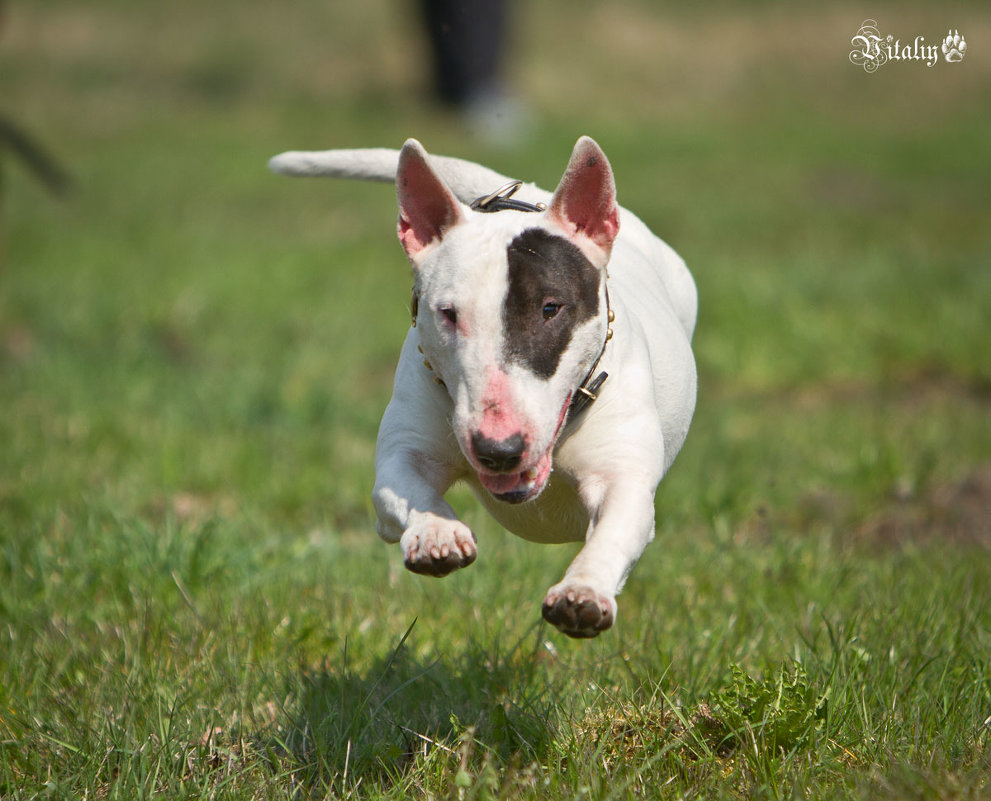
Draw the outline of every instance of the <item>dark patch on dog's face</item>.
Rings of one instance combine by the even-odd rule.
[[[600,271],[570,242],[541,228],[531,228],[522,232],[508,245],[509,286],[504,308],[503,326],[507,359],[523,366],[542,378],[550,378],[555,372],[576,327],[595,316],[599,310]]]

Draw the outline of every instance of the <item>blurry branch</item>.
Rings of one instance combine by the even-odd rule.
[[[8,152],[19,158],[47,188],[56,194],[61,194],[69,188],[70,181],[67,174],[43,148],[25,132],[0,112],[0,159],[4,158]]]
[[[70,183],[68,175],[59,165],[33,138],[0,112],[0,246],[2,246],[2,210],[3,170],[8,153],[17,158],[54,194],[61,194],[68,190]],[[5,7],[4,0],[0,0],[0,31],[3,27]],[[2,261],[2,250],[0,250],[0,261]]]
[[[4,162],[9,152],[20,159],[47,188],[55,194],[61,194],[69,188],[70,184],[68,175],[48,153],[28,134],[0,111],[0,190],[2,190],[2,182]],[[6,0],[0,0],[0,33],[5,21]]]
[[[3,197],[3,171],[5,158],[9,152],[20,159],[46,187],[55,194],[62,194],[69,188],[70,182],[67,174],[33,139],[0,113],[0,265],[4,262]]]

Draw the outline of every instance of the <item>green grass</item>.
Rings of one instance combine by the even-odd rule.
[[[991,791],[991,301],[991,183],[989,11],[980,4],[883,4],[869,13],[902,38],[959,27],[972,49],[960,65],[889,64],[872,77],[847,62],[848,42],[867,12],[851,6],[800,9],[774,2],[656,10],[648,3],[522,5],[513,70],[535,115],[531,136],[511,147],[479,142],[422,96],[422,49],[410,7],[302,2],[286,12],[254,2],[144,4],[10,3],[0,44],[0,111],[35,133],[72,172],[74,191],[52,200],[17,163],[4,159],[0,284],[0,798],[709,798],[985,799]],[[431,150],[481,160],[506,172],[553,186],[580,133],[598,138],[615,166],[621,199],[685,256],[700,286],[700,404],[687,445],[658,493],[658,533],[622,595],[616,628],[593,642],[572,642],[540,622],[539,603],[575,550],[522,543],[498,529],[460,489],[453,500],[480,538],[478,563],[439,582],[406,573],[396,550],[376,540],[370,498],[374,436],[407,320],[409,274],[393,237],[394,201],[387,187],[281,180],[263,169],[269,155],[290,147],[393,145],[414,134]]]

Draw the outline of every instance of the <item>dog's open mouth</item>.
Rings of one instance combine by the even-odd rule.
[[[540,457],[535,465],[523,471],[515,473],[491,474],[479,472],[478,476],[481,483],[493,496],[502,501],[510,503],[522,503],[536,497],[544,488],[551,473],[552,461],[551,451],[548,451]]]
[[[502,501],[510,503],[521,503],[534,499],[542,492],[548,481],[552,468],[552,454],[559,435],[565,423],[573,393],[569,393],[561,409],[551,445],[532,466],[520,472],[492,474],[479,471],[478,476],[481,483],[493,496]]]

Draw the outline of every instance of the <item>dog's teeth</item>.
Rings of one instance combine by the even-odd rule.
[[[537,473],[535,468],[531,468],[523,472],[522,476],[524,480],[532,481],[537,478]]]

